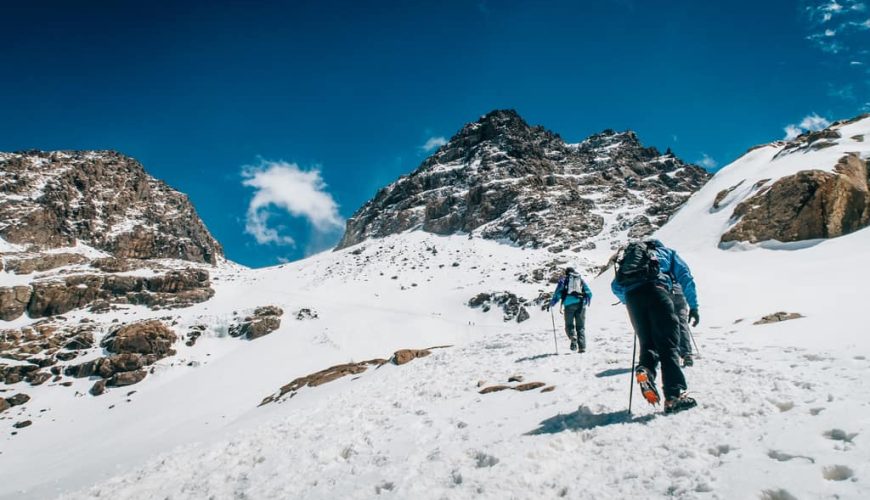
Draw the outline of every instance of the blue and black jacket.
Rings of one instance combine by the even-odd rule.
[[[566,307],[570,305],[578,303],[584,299],[586,306],[591,302],[592,294],[591,290],[579,274],[573,274],[574,277],[581,280],[582,286],[583,296],[579,297],[572,295],[566,295],[562,305]],[[568,276],[564,276],[558,281],[556,289],[550,301],[549,306],[551,307],[557,303],[562,297],[562,289],[567,286]]]
[[[695,283],[689,268],[685,261],[680,258],[676,251],[666,247],[658,240],[650,240],[655,246],[656,255],[659,262],[660,272],[655,282],[663,286],[670,292],[673,288],[675,280],[682,288],[683,294],[690,308],[697,309],[698,305]],[[625,294],[645,283],[640,283],[628,288],[620,286],[615,279],[611,283],[611,288],[614,294],[621,302],[625,303]]]

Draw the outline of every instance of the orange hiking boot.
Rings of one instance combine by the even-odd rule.
[[[640,390],[644,398],[652,405],[660,404],[660,397],[653,378],[650,373],[646,368],[640,366],[635,370],[636,379],[640,388]]]

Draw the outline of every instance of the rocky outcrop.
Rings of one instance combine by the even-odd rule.
[[[215,264],[222,255],[222,250],[201,221],[186,196],[148,175],[136,160],[112,151],[30,151],[14,153],[0,153],[0,168],[5,174],[0,182],[0,220],[8,222],[0,230],[0,234],[6,241],[36,250],[70,246],[82,242],[121,258],[149,259],[164,258]]]
[[[172,345],[177,340],[177,336],[173,331],[158,320],[149,320],[122,326],[113,331],[100,343],[111,353],[153,355],[158,359],[175,354]]]
[[[839,237],[870,225],[870,178],[866,161],[853,153],[842,158],[832,172],[817,170],[801,171],[794,175],[782,178],[737,206],[733,214],[736,224],[721,237],[721,245],[737,241],[756,242],[771,240],[791,242],[813,239]]]
[[[249,340],[253,340],[269,334],[280,327],[283,310],[276,306],[263,306],[257,308],[252,315],[246,317],[242,320],[230,326],[228,331],[231,336],[236,337],[243,336]]]
[[[403,350],[396,351],[390,361],[391,362],[396,365],[403,365],[415,359],[424,357],[430,355],[432,351],[424,349],[420,350],[408,349],[401,349]]]
[[[389,235],[416,228],[437,234],[474,233],[485,238],[509,240],[517,244],[548,248],[553,251],[592,248],[598,235],[608,237],[630,231],[637,237],[648,234],[664,223],[687,198],[707,181],[709,174],[699,167],[686,164],[669,152],[662,154],[656,149],[643,147],[634,133],[608,130],[590,137],[578,144],[566,144],[558,135],[539,126],[531,127],[513,110],[497,110],[467,125],[409,175],[382,189],[347,221],[347,229],[337,248],[348,247],[369,238]],[[610,223],[606,217],[615,208],[633,207]]]
[[[21,316],[25,311],[30,299],[32,289],[28,286],[15,286],[13,287],[0,287],[0,319],[7,321],[13,320]]]
[[[27,312],[32,318],[46,317],[64,313],[97,302],[133,304],[145,305],[153,309],[184,307],[207,300],[213,296],[214,292],[210,285],[209,273],[201,269],[192,268],[184,270],[175,270],[151,277],[132,276],[108,274],[90,275],[77,275],[34,281],[32,285],[32,294],[28,299]],[[13,303],[10,301],[3,301],[2,289],[0,289],[0,304]],[[10,315],[18,310],[10,309]]]
[[[508,321],[515,320],[518,324],[530,318],[530,316],[525,306],[529,304],[529,301],[510,292],[480,293],[468,301],[468,306],[472,308],[480,308],[484,312],[491,310],[493,306],[500,307],[503,312],[503,320]]]
[[[30,274],[36,272],[43,272],[65,266],[83,264],[88,262],[88,259],[83,255],[71,253],[53,253],[35,254],[25,253],[23,254],[6,254],[4,261],[4,271],[11,272],[17,274]]]

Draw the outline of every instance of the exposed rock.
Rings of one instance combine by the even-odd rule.
[[[102,342],[102,346],[112,353],[126,353],[153,354],[159,359],[175,353],[171,348],[172,344],[177,340],[176,334],[159,320],[147,320],[122,326],[109,334]]]
[[[117,373],[110,378],[107,382],[107,386],[120,387],[136,384],[145,378],[148,373],[144,370]]]
[[[769,240],[788,242],[822,238],[831,238],[848,234],[870,225],[870,193],[867,163],[855,154],[849,154],[841,159],[833,173],[819,170],[804,171],[778,180],[770,187],[738,205],[733,213],[737,223],[721,237],[721,244],[737,241],[757,242]]]
[[[396,365],[403,365],[415,359],[424,357],[430,355],[431,351],[423,349],[424,350],[402,349],[403,350],[396,351],[390,361]]]
[[[730,187],[719,192],[716,196],[712,205],[712,211],[718,211],[721,207],[720,205],[725,198],[736,189],[746,181],[742,179],[740,182]]]
[[[27,427],[31,425],[32,425],[32,421],[28,420],[24,420],[26,421],[21,421],[14,424],[13,425],[14,429],[19,429]]]
[[[1,413],[11,407],[11,405],[4,398],[0,398],[0,413]]]
[[[337,365],[328,368],[303,377],[300,377],[281,387],[278,393],[267,397],[261,402],[259,406],[264,405],[277,400],[289,393],[291,398],[297,391],[305,386],[314,387],[333,381],[346,376],[359,374],[367,370],[370,365],[380,366],[389,362],[384,359],[373,359],[357,363],[352,363]]]
[[[489,386],[484,388],[479,391],[479,394],[487,394],[489,393],[502,391],[508,389],[512,388],[511,387],[506,385],[495,385],[493,386]]]
[[[109,378],[118,373],[139,370],[149,362],[150,360],[152,364],[156,360],[155,355],[152,354],[150,359],[141,354],[135,353],[127,353],[114,355],[96,360],[95,366],[95,370],[102,378]]]
[[[4,260],[4,270],[17,274],[29,274],[35,272],[43,272],[65,266],[85,263],[89,261],[84,255],[69,253],[45,253],[39,254],[26,253],[7,255]]]
[[[508,378],[508,383],[514,383],[514,382],[518,383],[523,381],[524,377],[521,375],[514,375]]]
[[[19,393],[11,397],[6,399],[7,402],[11,407],[23,405],[30,401],[31,398],[27,394]]]
[[[0,319],[7,321],[13,320],[21,316],[25,311],[30,300],[31,292],[31,287],[27,286],[14,286],[12,287],[0,287]]]
[[[506,292],[481,293],[469,300],[468,306],[474,308],[480,307],[483,312],[488,312],[493,305],[499,306],[504,313],[503,320],[508,321],[515,320],[519,323],[528,319],[530,316],[525,307],[529,301],[516,295],[511,292],[505,291]]]
[[[89,391],[90,395],[97,396],[102,395],[106,390],[106,379],[101,379],[94,383],[94,384]]]
[[[17,365],[15,366],[0,367],[2,370],[3,379],[8,386],[22,381],[32,372],[38,371],[40,367],[36,365]]]
[[[539,392],[544,393],[551,392],[555,390],[556,386],[554,385],[549,386],[545,387]]]
[[[45,152],[32,151],[21,153],[0,153],[0,169],[6,174],[0,184],[0,220],[9,221],[0,231],[0,235],[8,242],[44,249],[71,246],[79,241],[110,253],[116,257],[143,259],[168,258],[215,264],[222,255],[221,247],[209,233],[189,202],[187,197],[148,175],[137,161],[112,151],[67,151]]]
[[[303,320],[316,319],[319,317],[317,312],[315,310],[308,308],[303,308],[296,312],[295,316],[297,320]]]
[[[64,374],[76,378],[83,378],[95,375],[97,367],[97,360],[93,360],[75,365],[67,366],[64,371]]]
[[[278,329],[281,323],[280,316],[283,315],[283,310],[276,306],[264,306],[256,308],[252,316],[245,317],[243,320],[230,326],[228,331],[231,336],[236,337],[243,336],[249,340],[253,340],[266,335]]]
[[[41,385],[53,376],[49,373],[41,371],[36,371],[38,372],[33,372],[26,377],[25,381],[29,383],[30,385],[35,386]]]
[[[527,391],[532,390],[543,387],[547,384],[540,382],[529,382],[525,383],[513,387],[514,390],[521,391]]]
[[[772,314],[764,316],[759,320],[753,323],[755,325],[760,325],[773,323],[790,320],[801,318],[805,317],[799,313],[776,312]]]
[[[374,237],[381,237],[415,228],[438,234],[473,233],[488,239],[507,239],[521,246],[548,247],[552,252],[582,246],[603,232],[608,236],[612,229],[601,213],[617,207],[638,206],[646,217],[638,220],[634,234],[644,235],[661,226],[689,196],[707,181],[709,174],[699,167],[686,164],[671,154],[642,146],[633,132],[604,131],[574,145],[567,144],[557,135],[539,126],[531,127],[513,110],[496,110],[467,125],[413,172],[382,189],[347,221],[346,231],[337,249],[344,248]]]

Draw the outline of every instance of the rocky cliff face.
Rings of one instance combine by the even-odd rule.
[[[546,247],[555,252],[568,249],[581,250],[651,233],[708,180],[709,174],[699,167],[687,164],[672,154],[642,146],[634,132],[603,131],[577,144],[567,144],[558,135],[539,126],[529,126],[514,110],[499,110],[463,127],[451,140],[410,174],[382,189],[348,220],[345,234],[338,248],[350,246],[367,239],[419,228],[437,234],[471,233],[490,239],[504,239],[519,245]]]
[[[202,223],[186,196],[148,175],[136,160],[111,151],[35,152],[0,153],[0,236],[8,242],[23,245],[34,251],[73,246],[80,242],[122,258],[144,259],[167,258],[214,264],[222,254],[222,249]]]
[[[826,129],[804,134],[791,141],[782,141],[761,147],[770,149],[770,159],[758,168],[773,172],[782,162],[790,162],[808,168],[774,179],[759,179],[739,196],[731,195],[747,185],[743,181],[718,193],[710,211],[719,210],[723,201],[731,199],[735,207],[731,215],[731,227],[721,236],[720,245],[727,246],[735,242],[757,243],[767,241],[791,242],[838,237],[870,226],[870,171],[867,164],[866,130],[870,130],[870,115],[863,115],[854,119],[835,123]]]
[[[1,253],[2,271],[11,275],[21,275],[14,286],[0,286],[0,320],[14,320],[26,313],[32,318],[49,317],[87,306],[95,312],[106,312],[116,304],[142,304],[154,308],[183,307],[212,297],[208,269],[222,257],[222,250],[198,217],[187,197],[148,175],[140,164],[131,158],[113,152],[99,151],[76,152],[42,152],[0,153],[0,233],[5,251]]]

